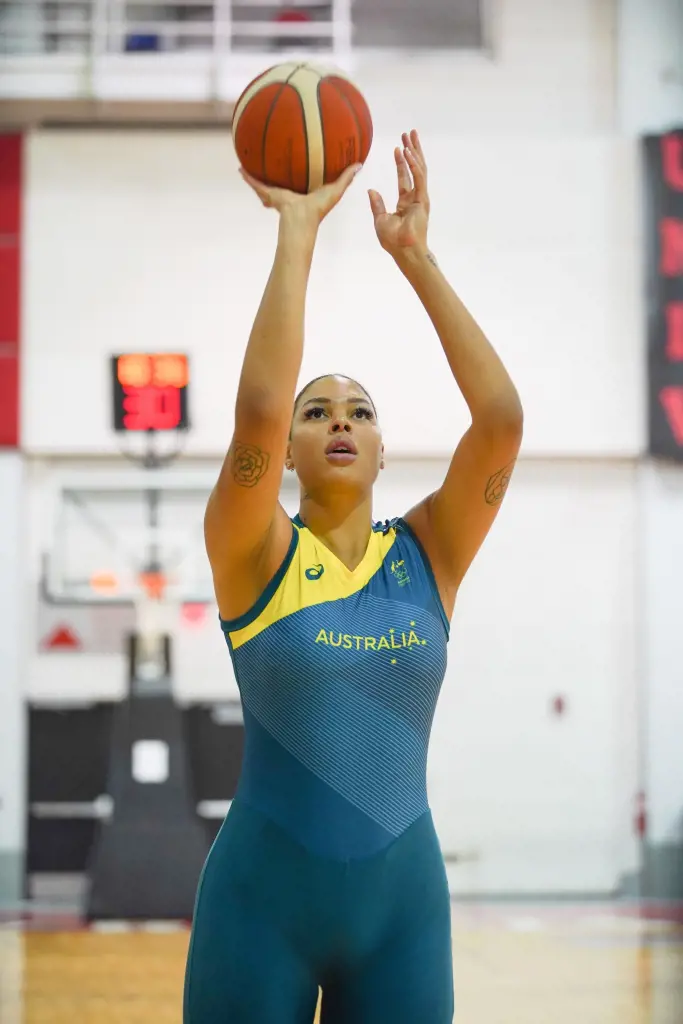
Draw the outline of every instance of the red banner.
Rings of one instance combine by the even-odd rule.
[[[675,130],[661,135],[644,138],[646,191],[648,343],[649,425],[649,454],[683,462],[683,130]]]
[[[0,447],[16,448],[19,444],[19,389],[20,309],[22,157],[22,135],[0,135]]]

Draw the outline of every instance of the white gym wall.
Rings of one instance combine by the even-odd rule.
[[[637,146],[620,76],[620,51],[647,13],[669,1],[622,4],[631,35],[622,29],[613,4],[584,0],[556,6],[540,0],[500,0],[493,13],[494,53],[361,62],[357,76],[375,115],[376,138],[370,160],[340,215],[324,226],[311,284],[305,378],[333,369],[358,375],[380,407],[390,459],[377,491],[377,517],[400,514],[437,482],[467,417],[423,311],[374,239],[364,189],[370,185],[393,195],[391,150],[401,129],[421,127],[432,169],[433,249],[504,357],[521,391],[526,413],[524,451],[501,516],[462,589],[454,620],[450,667],[436,718],[429,768],[430,792],[446,852],[479,850],[481,860],[453,869],[451,883],[458,893],[607,892],[638,865],[631,820],[638,779],[638,685],[643,685],[642,498],[635,464],[644,447],[644,333]],[[230,436],[237,373],[273,251],[275,222],[240,185],[228,137],[218,132],[68,132],[37,132],[27,137],[22,429],[29,470],[27,694],[45,702],[118,696],[123,692],[123,659],[37,655],[30,611],[46,532],[41,488],[56,466],[87,458],[97,467],[116,450],[109,429],[108,356],[117,351],[176,349],[191,353],[193,377],[191,457],[219,458]],[[217,626],[205,641],[202,630],[180,641],[177,686],[182,699],[234,695],[230,662]],[[656,746],[665,729],[669,763],[678,756],[662,699],[649,719],[648,746]],[[683,778],[674,797],[660,802],[664,819],[683,803]],[[567,701],[564,716],[551,713],[556,695]]]

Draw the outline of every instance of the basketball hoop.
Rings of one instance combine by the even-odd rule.
[[[164,573],[156,571],[146,571],[140,573],[138,577],[138,581],[141,587],[150,601],[162,601],[164,600],[167,583],[167,578]]]

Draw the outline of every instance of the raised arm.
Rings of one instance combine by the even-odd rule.
[[[518,392],[496,352],[443,275],[427,245],[428,203],[426,163],[416,131],[403,136],[403,148],[395,151],[399,189],[397,213],[388,214],[378,193],[369,193],[378,236],[383,247],[389,251],[421,301],[436,330],[454,378],[465,399],[471,415],[471,424],[454,451],[446,478],[440,488],[408,512],[405,518],[419,537],[431,561],[447,614],[451,614],[458,586],[495,520],[509,482],[522,439],[523,414]]]
[[[306,292],[318,228],[323,218],[337,204],[358,169],[350,168],[336,182],[307,196],[267,187],[243,174],[264,205],[278,210],[280,217],[277,247],[274,262],[248,343],[237,392],[233,437],[216,484],[207,504],[204,523],[206,545],[220,612],[224,618],[234,618],[246,612],[254,604],[284,558],[291,539],[291,523],[278,501],[296,384],[302,362]]]

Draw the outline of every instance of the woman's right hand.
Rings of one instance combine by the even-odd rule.
[[[329,212],[337,205],[362,166],[360,163],[346,169],[334,182],[327,184],[308,194],[301,194],[277,187],[266,185],[249,175],[240,167],[240,173],[245,181],[254,191],[265,207],[277,210],[281,215],[293,220],[298,224],[316,229]]]

